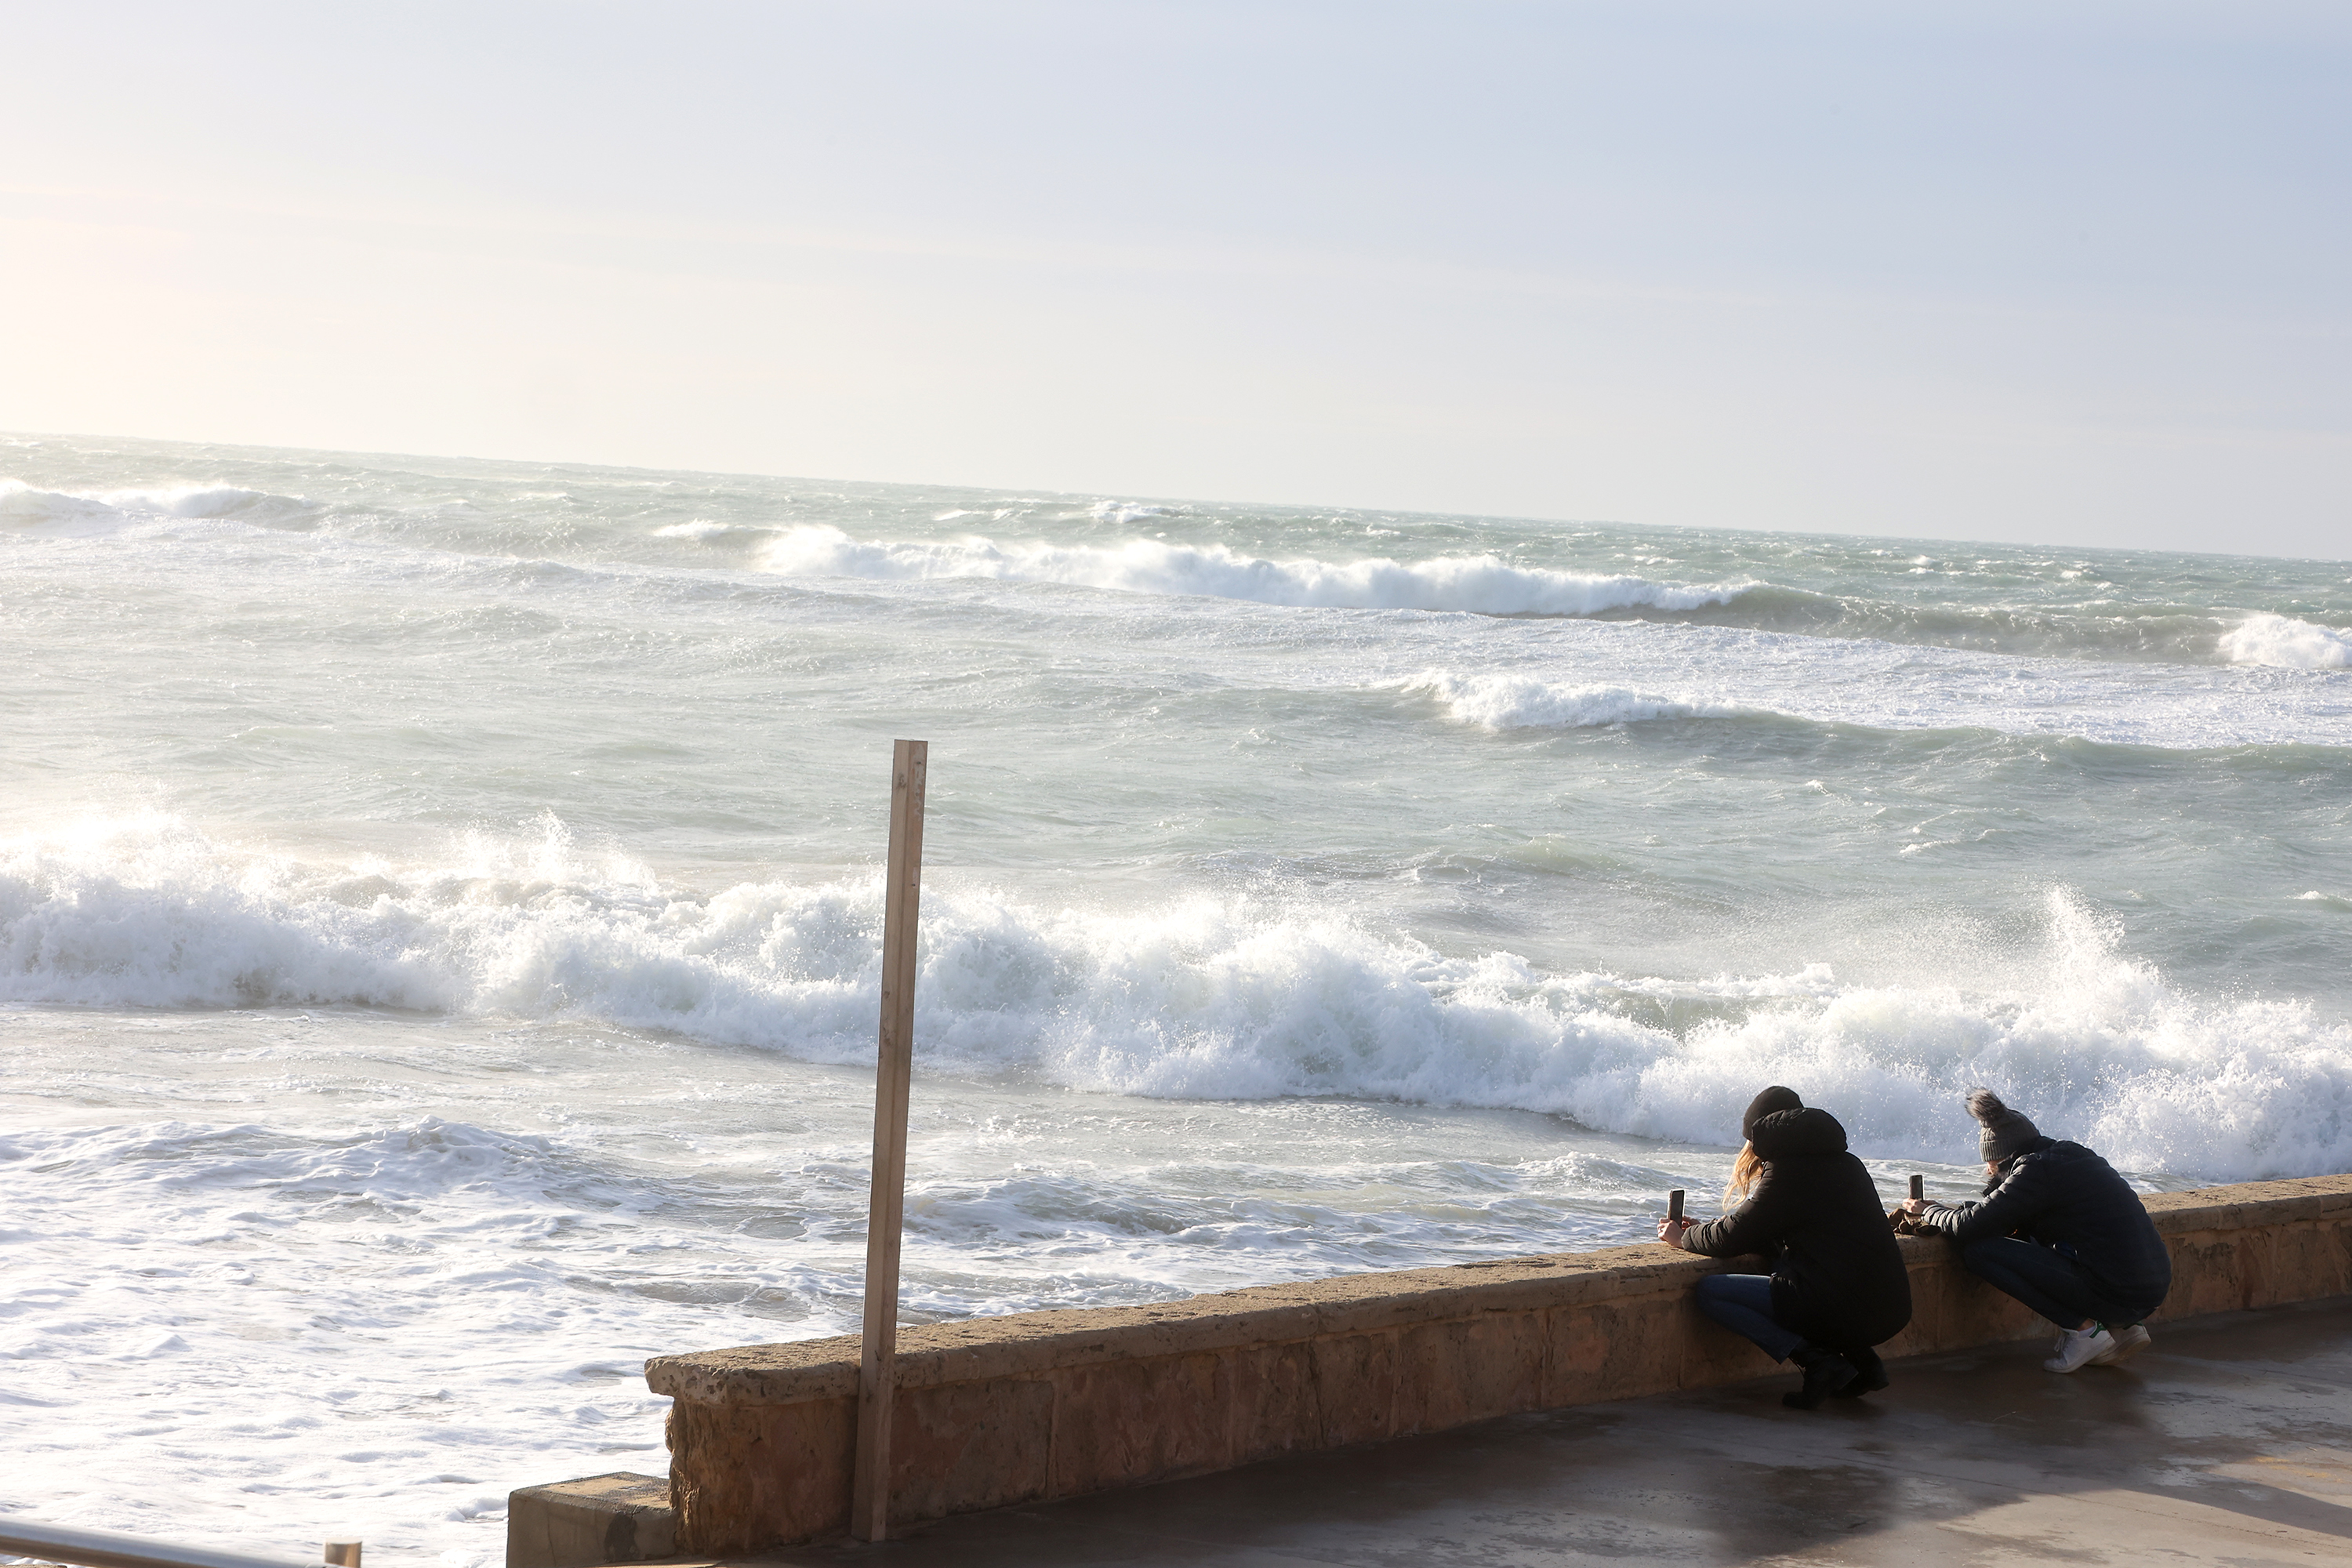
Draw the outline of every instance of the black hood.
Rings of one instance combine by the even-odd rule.
[[[1847,1137],[1841,1124],[1827,1111],[1815,1108],[1774,1112],[1757,1121],[1749,1138],[1759,1157],[1767,1161],[1797,1156],[1843,1154],[1847,1149]]]

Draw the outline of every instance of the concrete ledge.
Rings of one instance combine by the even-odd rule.
[[[1459,1426],[1494,1416],[1740,1380],[1772,1368],[1760,1352],[1704,1321],[1691,1300],[1696,1279],[1737,1266],[1641,1246],[1248,1289],[1149,1307],[1020,1314],[902,1329],[894,1423],[893,1518],[908,1521],[1214,1471],[1283,1454]],[[668,1427],[678,1549],[707,1554],[740,1553],[837,1533],[846,1528],[858,1340],[845,1337],[655,1358],[646,1364],[649,1387],[675,1399]],[[2160,1319],[2352,1294],[2352,1176],[2219,1187],[2147,1200],[2175,1258],[2176,1282]],[[1885,1352],[1897,1357],[1994,1342],[2041,1332],[2033,1315],[1969,1275],[1941,1239],[1911,1237],[1902,1244],[1916,1293],[1915,1321]],[[565,1568],[551,1560],[510,1558],[510,1568]]]
[[[1790,1377],[1497,1418],[1450,1432],[1310,1454],[1180,1481],[912,1524],[883,1550],[842,1541],[788,1547],[742,1568],[1748,1568],[1760,1563],[1848,1568],[2101,1568],[2231,1563],[2235,1568],[2309,1568],[2352,1555],[2352,1298],[2198,1319],[2158,1328],[2157,1353],[2067,1378],[2043,1374],[2039,1344],[1988,1347],[1894,1362],[1889,1394],[1804,1415],[1779,1405]]]
[[[520,1489],[509,1494],[506,1568],[588,1568],[669,1558],[676,1551],[676,1516],[671,1504],[671,1482],[666,1478],[616,1472],[560,1483]]]

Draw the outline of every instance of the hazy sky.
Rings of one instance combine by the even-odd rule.
[[[2352,6],[2260,5],[1285,4],[0,4],[9,59],[0,106],[0,428],[1628,521],[2352,555]]]

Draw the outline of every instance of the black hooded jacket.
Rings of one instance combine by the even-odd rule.
[[[1757,1254],[1772,1260],[1773,1317],[1824,1348],[1866,1347],[1890,1340],[1908,1323],[1913,1310],[1907,1272],[1874,1184],[1860,1161],[1848,1152],[1844,1131],[1833,1117],[1816,1108],[1771,1113],[1755,1122],[1749,1140],[1764,1165],[1748,1200],[1725,1216],[1692,1228],[1682,1238],[1685,1250],[1718,1258]]]
[[[2151,1312],[2163,1300],[2171,1281],[2170,1257],[2140,1197],[2104,1159],[2079,1143],[2039,1137],[1999,1168],[1983,1201],[1927,1210],[1918,1224],[1948,1235],[1958,1246],[2017,1233],[2071,1258],[2099,1284],[2101,1295],[2117,1305]]]

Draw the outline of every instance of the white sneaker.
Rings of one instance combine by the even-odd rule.
[[[2116,1347],[2116,1342],[2104,1328],[2095,1324],[2088,1329],[2064,1331],[2053,1356],[2042,1363],[2046,1371],[2057,1373],[2070,1373],[2107,1356]]]
[[[2109,1365],[2120,1364],[2151,1343],[2151,1336],[2144,1326],[2136,1324],[2122,1330],[2110,1331],[2111,1347],[2094,1357],[2090,1364]]]

